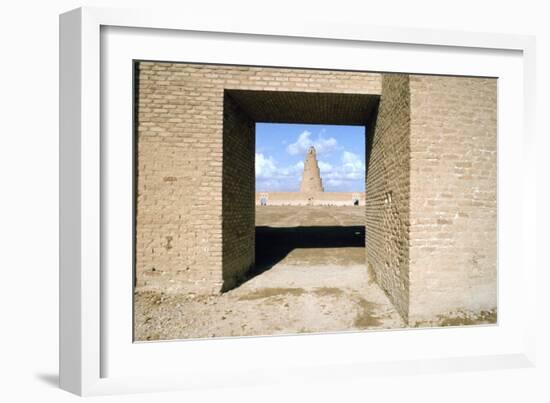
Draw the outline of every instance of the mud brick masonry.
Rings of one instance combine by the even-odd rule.
[[[365,126],[367,164],[365,202],[366,218],[366,267],[407,322],[412,325],[457,311],[478,312],[496,308],[496,79],[257,67],[140,62],[135,64],[136,112],[136,286],[143,289],[160,288],[165,291],[204,293],[218,293],[232,288],[254,264],[255,178],[255,122],[350,124]]]
[[[300,189],[300,192],[323,192],[324,190],[320,174],[320,170],[318,164],[316,156],[316,151],[313,146],[309,148],[304,164],[304,167]]]

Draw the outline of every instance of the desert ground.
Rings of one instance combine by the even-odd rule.
[[[222,294],[214,296],[201,296],[135,291],[135,339],[139,341],[219,337],[271,335],[349,331],[396,328],[403,327],[404,323],[384,293],[369,277],[365,264],[364,229],[364,207],[312,207],[262,206],[256,208],[256,268],[240,286]]]

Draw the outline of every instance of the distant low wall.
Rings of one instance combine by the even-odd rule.
[[[289,205],[287,206],[351,206],[356,205],[361,206],[365,206],[365,197],[363,192],[314,192],[310,193],[294,192],[257,192],[255,198],[255,204],[258,206],[264,205],[279,206]]]

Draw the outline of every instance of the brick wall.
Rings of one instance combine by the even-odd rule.
[[[458,311],[477,312],[496,308],[497,215],[496,206],[497,176],[496,163],[497,79],[454,77],[411,76],[411,184],[410,289],[410,324],[418,323]]]
[[[223,209],[222,220],[222,232],[223,258],[222,262],[223,274],[223,291],[233,288],[254,264],[255,249],[255,124],[229,95],[225,94],[224,99],[223,142],[223,152],[222,205]]]
[[[143,62],[137,64],[136,95],[137,126],[136,237],[136,278],[138,287],[201,293],[216,293],[231,286],[253,262],[254,166],[253,120],[261,119],[328,123],[337,118],[339,123],[365,124],[367,129],[366,219],[367,260],[370,270],[403,317],[415,323],[456,310],[476,311],[495,308],[496,304],[496,80],[315,70]],[[303,102],[305,92],[312,102]]]
[[[377,118],[367,126],[366,216],[366,252],[369,271],[376,281],[386,293],[400,314],[406,319],[409,311],[409,212],[410,190],[410,96],[408,75],[392,74],[383,74],[382,91]]]
[[[254,237],[243,232],[250,229],[254,203],[253,161],[249,157],[251,142],[245,117],[228,117],[225,122],[234,121],[235,130],[224,130],[224,93],[232,94],[233,99],[250,109],[246,114],[261,116],[262,110],[252,110],[270,91],[280,93],[287,107],[277,111],[292,119],[308,117],[292,115],[300,101],[299,92],[325,94],[317,98],[323,106],[316,105],[302,112],[312,114],[309,118],[319,118],[314,114],[335,103],[327,94],[351,94],[337,98],[345,109],[324,119],[357,118],[368,97],[360,94],[380,94],[380,74],[370,73],[296,69],[147,62],[139,62],[136,69],[137,152],[136,281],[137,287],[201,293],[216,293],[230,285],[251,262],[253,243],[238,247],[243,238],[253,242]],[[243,144],[243,151],[236,150]],[[232,152],[237,158],[228,157]]]
[[[136,252],[136,278],[138,287],[166,287],[194,292],[218,292],[222,284],[221,266],[222,262],[221,225],[222,201],[221,197],[222,185],[222,135],[221,124],[223,108],[223,90],[209,87],[207,92],[203,89],[205,78],[192,80],[191,75],[200,72],[198,68],[161,63],[139,63],[137,75],[137,109]]]

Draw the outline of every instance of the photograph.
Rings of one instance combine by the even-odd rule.
[[[305,334],[455,326],[493,325],[497,323],[497,78],[194,63],[133,60],[134,155],[133,162],[134,261],[133,330],[135,342],[169,340]]]

